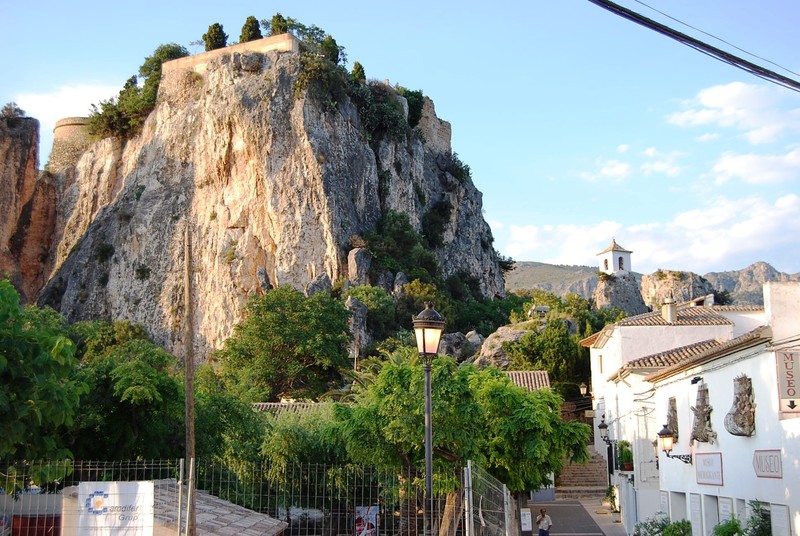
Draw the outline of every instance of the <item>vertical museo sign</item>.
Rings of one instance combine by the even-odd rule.
[[[78,487],[78,496],[80,508],[78,535],[100,534],[112,534],[116,536],[152,536],[154,517],[154,484],[151,480],[144,482],[81,482]]]
[[[778,376],[778,381],[780,404],[780,411],[783,413],[795,413],[800,414],[800,374],[800,352],[794,351],[780,351],[776,353]]]

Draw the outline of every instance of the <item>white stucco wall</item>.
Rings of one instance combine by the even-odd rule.
[[[688,518],[702,519],[703,534],[709,534],[714,525],[720,521],[719,500],[733,504],[733,512],[740,520],[748,516],[745,510],[748,501],[755,500],[770,503],[776,510],[787,506],[790,513],[793,534],[800,534],[800,449],[797,442],[800,432],[800,418],[780,419],[778,409],[778,398],[775,387],[777,380],[777,367],[774,352],[768,351],[763,344],[760,350],[748,349],[690,370],[656,384],[656,414],[666,419],[668,398],[676,397],[680,437],[673,451],[674,455],[692,453],[694,460],[692,466],[660,454],[660,477],[661,489],[670,493],[670,510],[674,520],[684,512]],[[724,427],[724,418],[733,405],[734,378],[742,374],[752,379],[756,408],[756,433],[750,437],[732,436]],[[718,434],[715,443],[689,443],[694,417],[691,407],[696,405],[697,388],[701,384],[691,385],[690,380],[699,375],[708,386],[712,428]],[[757,476],[753,464],[754,452],[766,450],[779,450],[782,458],[782,478],[766,478]],[[719,453],[722,468],[720,485],[698,484],[698,471],[702,470],[702,464],[698,463],[697,454]],[[695,508],[693,513],[692,502],[693,493]]]

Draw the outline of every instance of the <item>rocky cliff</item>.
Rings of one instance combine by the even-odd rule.
[[[39,122],[31,117],[0,118],[0,209],[0,275],[8,277],[19,291],[23,301],[30,302],[44,283],[45,260],[48,254],[55,221],[56,189],[49,175],[38,173]]]
[[[634,273],[628,272],[620,272],[615,275],[602,274],[592,296],[593,301],[598,308],[617,308],[623,310],[630,316],[648,312],[640,290],[640,284]]]
[[[455,208],[442,228],[442,245],[434,252],[445,276],[462,272],[476,276],[485,295],[503,294],[503,281],[491,243],[491,231],[481,215],[482,197],[470,180],[456,180],[443,164],[450,149],[449,124],[437,118],[431,100],[425,102],[420,136],[408,136],[402,141],[366,142],[357,108],[345,95],[334,108],[308,96],[296,99],[292,88],[301,67],[297,52],[219,53],[201,69],[165,69],[156,106],[138,137],[124,143],[109,138],[90,146],[72,170],[66,170],[60,180],[65,186],[58,205],[59,222],[50,262],[53,273],[39,300],[52,306],[72,320],[95,318],[126,318],[144,325],[157,340],[179,354],[182,346],[184,269],[188,267],[194,303],[192,319],[196,355],[202,356],[223,342],[241,316],[247,297],[286,283],[300,289],[318,279],[345,280],[350,237],[372,231],[382,214],[389,210],[404,212],[416,228],[434,204],[446,199]],[[191,259],[184,258],[184,237],[188,235],[192,248]]]
[[[740,304],[763,305],[763,283],[768,282],[800,281],[800,274],[787,274],[776,270],[766,262],[757,262],[743,269],[723,272],[713,272],[705,274],[704,278],[716,289],[728,292],[733,300]]]

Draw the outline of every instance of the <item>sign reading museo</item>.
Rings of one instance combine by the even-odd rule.
[[[78,534],[111,534],[122,536],[152,536],[154,516],[154,484],[151,480],[143,482],[81,482],[78,487],[80,510]]]

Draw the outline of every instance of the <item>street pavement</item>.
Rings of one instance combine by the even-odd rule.
[[[553,522],[553,527],[550,532],[551,536],[627,536],[622,524],[614,521],[607,508],[601,506],[598,499],[562,499],[553,501],[528,503],[534,520],[540,509],[545,507]],[[533,536],[537,536],[538,531],[534,530]]]

